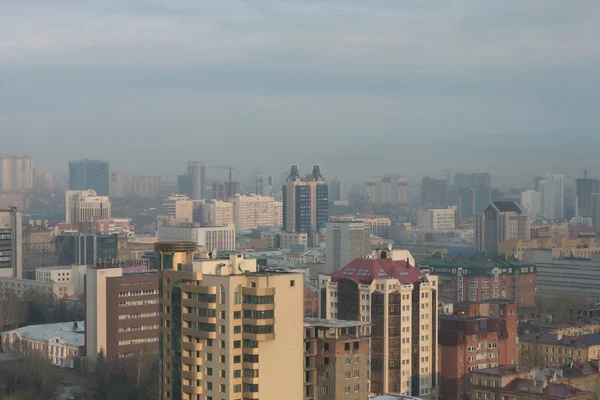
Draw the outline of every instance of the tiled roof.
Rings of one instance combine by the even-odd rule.
[[[355,259],[345,266],[334,272],[331,277],[331,282],[336,282],[343,279],[349,279],[361,284],[370,284],[373,280],[380,279],[398,279],[401,283],[410,284],[418,281],[425,274],[417,268],[409,264],[405,261],[396,261],[387,259]]]

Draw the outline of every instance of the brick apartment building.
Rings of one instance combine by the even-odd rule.
[[[535,307],[536,273],[536,266],[532,264],[494,253],[480,252],[476,253],[464,253],[453,259],[443,258],[439,253],[420,263],[429,268],[430,274],[438,276],[440,300],[446,302],[483,301],[498,299],[513,301],[520,307]]]
[[[305,387],[304,400],[313,400],[338,399],[343,400],[366,399],[370,391],[369,383],[370,372],[369,337],[366,332],[367,323],[358,321],[329,320],[314,318],[304,318],[304,335],[305,349],[304,353]]]
[[[127,357],[142,352],[158,352],[159,324],[159,295],[158,274],[154,272],[124,275],[122,268],[88,268],[85,280],[85,295],[86,353],[91,363],[101,350],[109,358],[117,359]]]
[[[518,323],[517,304],[505,301],[491,301],[489,302],[474,302],[460,303],[455,306],[453,315],[440,316],[439,344],[441,361],[440,374],[441,393],[443,399],[468,399],[468,375],[470,371],[496,367],[500,365],[514,365],[519,363],[517,327]]]

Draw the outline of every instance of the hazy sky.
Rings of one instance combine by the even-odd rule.
[[[65,172],[68,160],[85,157],[109,160],[112,168],[140,174],[182,173],[187,159],[198,159],[214,165],[245,166],[244,173],[261,172],[281,173],[293,161],[308,173],[313,162],[320,162],[326,178],[363,178],[370,174],[399,173],[413,179],[426,175],[442,176],[446,166],[456,171],[492,171],[497,178],[522,183],[533,175],[548,171],[565,174],[572,180],[586,164],[600,178],[600,0],[453,1],[303,0],[292,1],[154,0],[0,1],[0,7],[0,153],[29,153],[39,167]]]

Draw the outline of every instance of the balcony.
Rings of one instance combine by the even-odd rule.
[[[182,387],[182,391],[183,393],[193,395],[191,396],[195,397],[195,395],[202,394],[202,387],[200,386],[195,386],[183,385]]]
[[[182,349],[188,351],[202,351],[203,349],[203,345],[202,343],[188,342],[182,342]]]
[[[246,376],[242,377],[242,381],[243,383],[252,384],[259,384],[259,377],[244,377]]]
[[[275,334],[274,332],[272,333],[266,333],[262,334],[254,333],[243,333],[242,335],[243,339],[246,339],[260,341],[274,340],[275,338]]]
[[[184,379],[195,380],[202,380],[203,377],[202,372],[190,371],[182,371],[182,376]]]
[[[263,326],[268,325],[273,325],[275,324],[275,320],[274,318],[266,319],[242,318],[242,322],[245,325]]]
[[[182,357],[182,363],[188,365],[193,365],[195,366],[202,365],[202,358],[198,357]]]
[[[276,310],[275,309],[275,304],[252,304],[247,303],[243,304],[243,310],[258,311]]]

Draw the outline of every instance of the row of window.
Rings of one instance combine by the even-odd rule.
[[[119,315],[118,319],[121,320],[135,319],[142,318],[158,317],[160,313],[156,312],[151,312],[153,313],[137,313],[123,314]]]
[[[131,291],[121,292],[119,293],[119,297],[126,297],[141,296],[154,295],[158,295],[159,293],[158,289],[154,289],[156,290],[145,290]]]
[[[158,342],[158,337],[153,337],[155,338],[144,338],[127,340],[119,341],[118,345],[121,346],[127,345],[131,345],[147,343],[151,343]]]
[[[146,305],[152,305],[157,304],[159,303],[159,299],[149,299],[147,300],[126,301],[123,301],[119,302],[119,307],[137,306]]]

